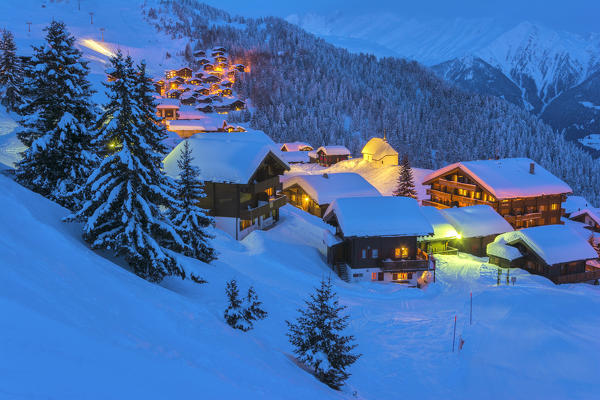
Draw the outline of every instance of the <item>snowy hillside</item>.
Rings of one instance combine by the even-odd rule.
[[[66,211],[0,175],[0,282],[0,305],[3,317],[0,323],[0,397],[13,399],[38,398],[75,399],[138,398],[153,399],[205,397],[209,398],[282,399],[330,398],[397,399],[399,384],[406,397],[461,399],[466,397],[505,398],[591,398],[600,388],[596,370],[600,349],[590,338],[600,335],[600,318],[594,311],[600,307],[600,290],[590,285],[566,285],[558,287],[543,278],[514,269],[510,274],[518,277],[516,286],[496,285],[496,268],[470,258],[447,256],[438,263],[437,283],[421,290],[380,283],[349,284],[333,278],[342,303],[349,306],[351,321],[349,330],[357,339],[362,357],[352,368],[352,376],[342,392],[334,392],[293,363],[284,320],[293,319],[304,298],[328,271],[317,249],[326,225],[318,219],[286,205],[280,223],[270,231],[256,231],[239,244],[221,233],[215,242],[221,259],[211,266],[189,259],[182,260],[187,270],[194,270],[210,282],[204,286],[172,278],[157,286],[140,279],[106,258],[94,253],[79,239],[79,227],[58,222]],[[221,318],[225,305],[224,285],[230,278],[236,278],[243,289],[253,284],[270,315],[248,334],[230,329]],[[457,335],[465,340],[463,351],[452,353],[452,325],[455,313],[458,318]],[[473,326],[468,324],[469,291],[473,291]]]
[[[425,20],[407,19],[396,15],[384,14],[349,16],[339,13],[328,16],[311,14],[288,16],[287,21],[294,23],[334,44],[354,52],[372,53],[380,57],[387,56],[402,57],[415,60],[432,67],[437,74],[470,92],[488,94],[503,98],[532,112],[559,131],[566,130],[568,139],[576,139],[596,132],[600,114],[598,110],[586,110],[578,101],[584,100],[590,102],[599,101],[600,92],[585,95],[577,93],[582,84],[598,86],[598,79],[593,73],[600,71],[600,33],[593,33],[586,36],[553,30],[538,24],[526,22],[511,26],[492,20],[481,19],[461,20]],[[574,94],[568,91],[576,91],[577,99],[573,100]]]

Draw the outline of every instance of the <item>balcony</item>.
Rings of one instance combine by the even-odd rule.
[[[263,216],[275,209],[278,209],[287,203],[287,198],[284,194],[282,196],[270,198],[268,202],[259,201],[259,205],[257,207],[249,209],[241,209],[239,215],[240,219],[244,219],[249,220],[256,218],[259,216]]]
[[[451,181],[443,179],[439,179],[438,182],[441,186],[445,186],[453,188],[460,189],[475,191],[477,190],[477,186],[473,184],[469,184],[455,181]]]
[[[428,260],[395,260],[388,259],[384,260],[378,260],[378,266],[382,271],[387,272],[400,272],[421,271],[428,270]]]
[[[439,203],[431,204],[437,207],[435,204],[440,204],[444,206],[439,208],[445,208],[452,207],[454,202],[469,205],[479,205],[479,204],[492,206],[493,203],[486,201],[470,197],[463,196],[455,194],[447,193],[439,190],[433,189],[427,189],[427,194],[436,196],[440,198],[445,203]]]
[[[578,283],[592,281],[600,279],[600,269],[596,269],[590,270],[584,272],[568,274],[550,278],[555,284]]]
[[[439,209],[443,209],[450,208],[450,207],[451,206],[440,203],[439,203],[429,200],[422,200],[422,205],[425,206],[431,206],[435,207]]]
[[[275,176],[265,180],[249,185],[244,189],[247,193],[251,193],[255,194],[263,192],[269,188],[275,188],[276,191],[279,188],[280,184],[279,180],[279,176]]]
[[[542,218],[542,213],[540,212],[533,212],[535,213],[531,213],[516,215],[508,214],[502,216],[510,223],[513,223],[531,220]]]

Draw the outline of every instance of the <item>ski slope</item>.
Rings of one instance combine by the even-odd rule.
[[[348,284],[334,277],[335,287],[351,316],[349,332],[355,335],[362,356],[351,369],[352,375],[342,392],[332,391],[294,363],[284,321],[295,318],[303,300],[329,271],[318,252],[324,230],[331,229],[319,219],[289,206],[283,207],[281,221],[270,231],[256,231],[239,243],[217,231],[215,243],[221,257],[212,266],[182,257],[185,270],[196,272],[210,282],[204,285],[168,278],[160,286],[145,282],[119,265],[119,260],[90,251],[80,238],[79,226],[59,222],[66,211],[0,175],[0,311],[0,398],[12,399],[231,398],[258,399],[384,399],[405,398],[448,399],[479,398],[502,399],[559,398],[582,399],[594,397],[600,388],[597,377],[600,293],[599,287],[584,285],[555,286],[545,279],[519,270],[510,273],[518,278],[515,286],[496,286],[496,268],[470,257],[447,256],[439,261],[436,283],[424,290],[410,289],[397,285],[374,283]],[[225,281],[236,278],[243,292],[252,283],[270,316],[257,324],[255,330],[247,333],[231,330],[223,321]],[[452,325],[455,314],[458,318],[457,334],[466,340],[462,351],[452,353]],[[473,325],[468,324],[470,290],[474,298]]]

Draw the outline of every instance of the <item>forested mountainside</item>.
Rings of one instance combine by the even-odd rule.
[[[253,107],[252,126],[265,131],[277,141],[306,140],[317,146],[323,144],[345,144],[356,153],[369,137],[383,135],[384,129],[393,147],[409,154],[415,166],[427,168],[437,168],[447,163],[469,159],[523,156],[533,158],[569,183],[576,192],[597,203],[600,198],[599,176],[597,172],[600,164],[524,109],[492,96],[466,93],[452,86],[418,63],[394,58],[377,59],[373,56],[352,54],[329,44],[282,19],[272,17],[253,19],[233,16],[194,0],[163,0],[160,7],[145,9],[146,15],[158,28],[179,38],[188,37],[193,48],[206,48],[217,45],[228,47],[231,55],[250,67],[250,72],[237,84],[239,92],[248,99]]]

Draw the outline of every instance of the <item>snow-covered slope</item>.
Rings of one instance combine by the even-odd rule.
[[[515,269],[511,274],[517,277],[517,285],[496,287],[496,268],[470,257],[443,256],[438,262],[437,283],[424,290],[404,289],[397,285],[373,283],[348,284],[334,277],[335,287],[351,316],[349,332],[355,335],[362,357],[352,368],[349,382],[340,393],[327,388],[294,363],[287,340],[285,320],[293,319],[302,302],[323,276],[330,275],[318,251],[326,225],[319,219],[286,205],[280,223],[268,232],[256,231],[239,244],[218,231],[215,243],[221,257],[213,266],[182,258],[185,267],[210,281],[205,286],[171,278],[159,285],[149,284],[102,256],[90,251],[80,238],[79,226],[58,222],[66,211],[0,175],[0,310],[0,397],[13,399],[204,398],[285,399],[325,398],[397,399],[399,384],[405,397],[464,399],[469,398],[591,398],[600,389],[596,368],[600,350],[592,339],[600,334],[600,292],[598,287],[583,285],[556,286],[544,279]],[[225,281],[235,277],[243,290],[253,284],[270,315],[249,333],[231,330],[223,321]],[[452,322],[458,316],[457,335],[466,340],[462,351],[452,353]],[[468,323],[469,291],[473,292],[473,326]]]
[[[416,60],[427,65],[432,65],[469,54],[484,47],[507,30],[505,25],[493,19],[422,19],[407,18],[387,13],[357,15],[346,15],[339,12],[328,16],[315,14],[291,15],[285,19],[317,35],[338,46],[357,52],[371,53],[380,56],[393,56]]]

